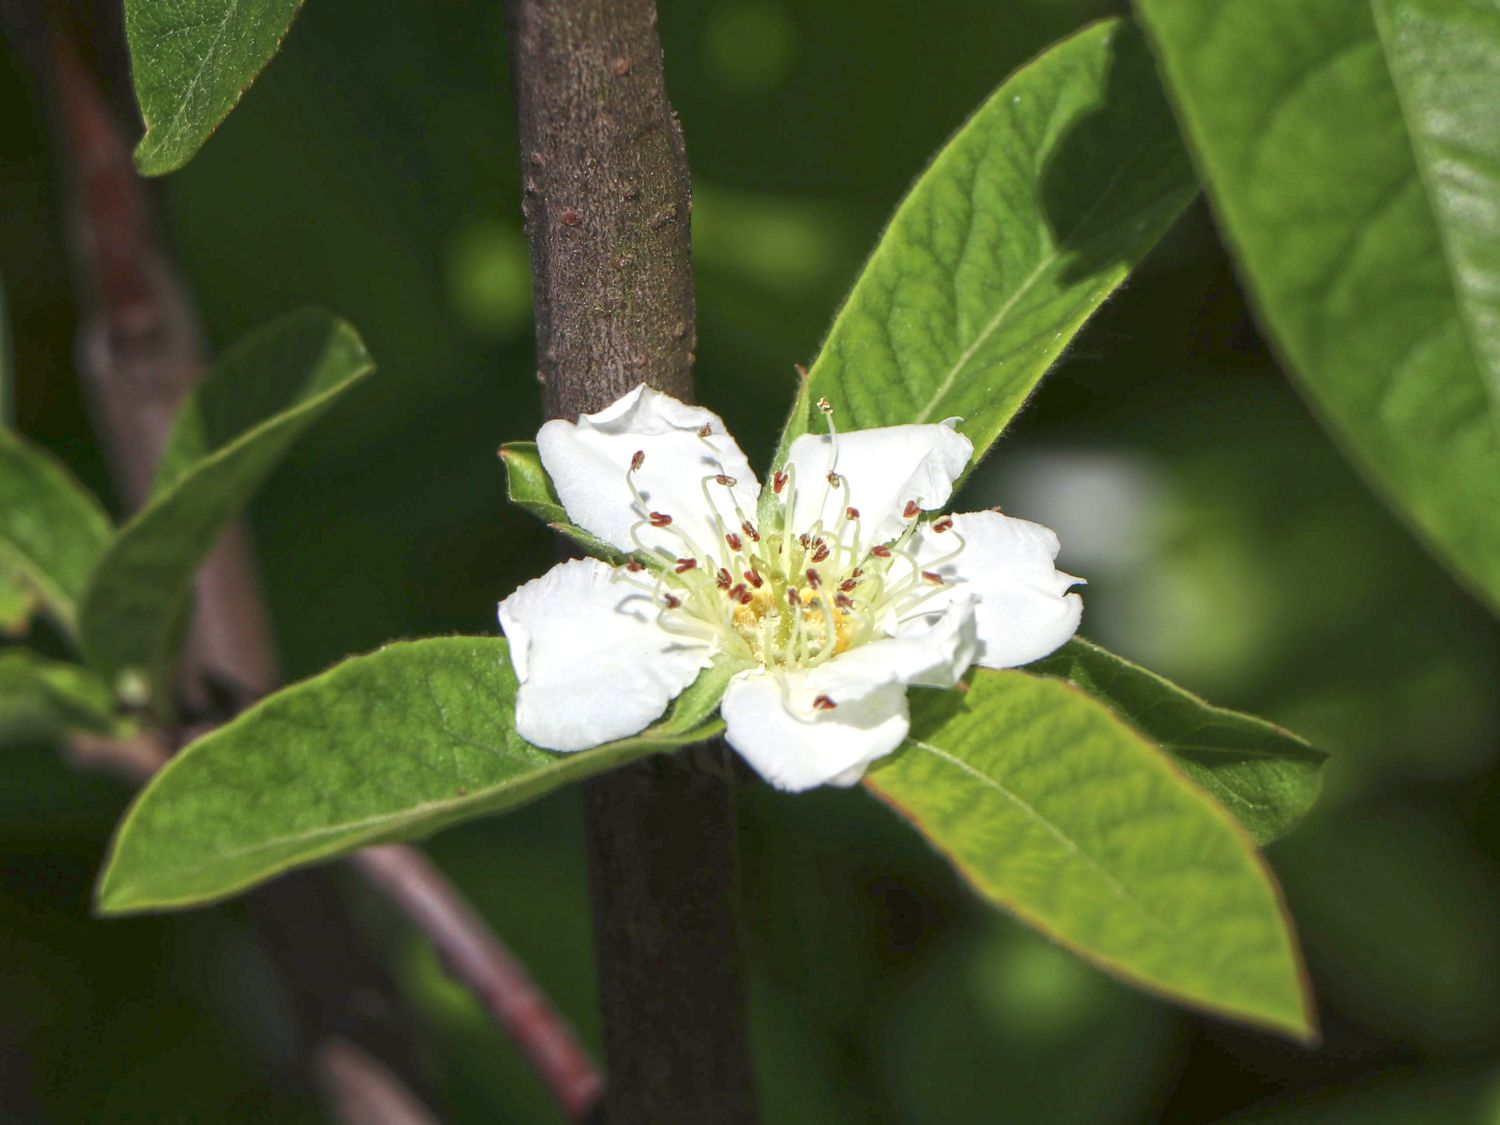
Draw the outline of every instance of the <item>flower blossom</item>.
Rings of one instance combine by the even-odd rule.
[[[772,785],[791,791],[858,782],[871,762],[897,749],[908,733],[907,687],[952,688],[973,663],[997,669],[1023,665],[1047,655],[1075,634],[1083,610],[1073,577],[1054,568],[1058,538],[1046,527],[991,511],[926,517],[944,505],[973,453],[972,443],[953,427],[957,420],[837,432],[825,402],[828,433],[798,436],[764,493],[741,450],[714,413],[641,385],[596,415],[544,424],[537,438],[540,458],[571,521],[629,556],[619,567],[592,558],[566,561],[508,596],[498,608],[518,682],[516,730],[532,744],[555,751],[579,751],[643,731],[710,663],[727,662],[736,669],[720,704],[727,742]]]

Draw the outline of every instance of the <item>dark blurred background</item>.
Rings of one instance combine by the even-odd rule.
[[[1078,340],[971,484],[972,501],[1051,523],[1063,536],[1062,566],[1089,579],[1085,633],[1214,699],[1283,721],[1333,754],[1320,808],[1297,833],[1269,850],[1305,943],[1326,1037],[1314,1051],[1196,1016],[1125,988],[981,906],[915,838],[861,794],[743,795],[744,871],[759,1067],[768,1122],[1204,1122],[1242,1114],[1266,1122],[1493,1122],[1500,1119],[1500,772],[1500,640],[1493,620],[1434,564],[1343,463],[1259,338],[1206,209],[1196,205]],[[315,0],[300,17],[280,54],[197,159],[161,184],[165,223],[216,350],[277,312],[312,301],[333,308],[362,330],[381,370],[303,444],[255,503],[251,516],[288,675],[301,676],[395,637],[493,630],[495,601],[550,562],[549,536],[505,504],[496,444],[529,436],[539,423],[516,152],[499,4]],[[666,0],[660,13],[669,77],[693,162],[700,327],[698,390],[763,463],[794,384],[888,213],[934,149],[1013,67],[1110,6],[1098,0],[902,1]],[[240,907],[109,923],[89,917],[89,888],[127,789],[68,769],[50,747],[5,747],[0,821],[0,1115],[45,1122],[316,1122],[314,1096],[276,1078],[285,1003]],[[64,194],[45,116],[18,56],[0,50],[0,266],[15,331],[17,425],[114,502],[77,387]],[[597,1044],[579,800],[567,791],[506,817],[446,832],[429,845],[593,1044]],[[418,940],[385,922],[347,885],[356,910],[368,915],[421,1022],[419,1050],[447,1121],[561,1121],[527,1068]]]

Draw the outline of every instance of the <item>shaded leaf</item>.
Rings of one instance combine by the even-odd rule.
[[[810,374],[810,398],[827,397],[842,428],[859,428],[962,417],[961,429],[983,454],[1081,326],[1142,258],[1196,192],[1196,183],[1142,38],[1127,22],[1103,21],[1058,44],[1009,78],[942,149],[900,206],[839,313]],[[781,449],[809,425],[806,411],[790,421]]]
[[[33,590],[64,630],[73,631],[84,588],[112,536],[110,521],[97,502],[56,459],[10,432],[0,428],[0,558],[10,569],[12,586],[24,583]]]
[[[980,894],[1090,960],[1136,984],[1180,1001],[1302,1038],[1313,1033],[1299,954],[1275,883],[1246,835],[1227,813],[1174,769],[1166,757],[1099,704],[1068,684],[1023,673],[980,670],[966,693],[913,693],[913,731],[905,748],[870,773],[866,784],[933,843]]]
[[[120,721],[115,717],[113,696],[106,685],[82,666],[47,659],[25,650],[0,651],[0,743],[9,744],[53,739],[70,730],[84,730],[101,734],[113,733],[120,729]]]
[[[506,469],[508,498],[513,502],[579,546],[586,554],[616,564],[622,563],[630,556],[571,522],[540,460],[537,444],[533,442],[513,442],[501,445],[500,456]],[[660,568],[663,560],[647,552],[641,552],[639,560],[654,568]]]
[[[688,727],[673,715],[638,736],[579,753],[559,754],[529,746],[513,730],[516,684],[504,639],[454,637],[399,643],[355,659],[277,693],[183,751],[142,791],[119,828],[98,892],[99,908],[109,914],[192,905],[219,899],[292,867],[336,856],[366,845],[418,837],[464,820],[514,807],[566,784],[639,757],[710,738],[722,728],[717,722]]]
[[[130,681],[159,687],[170,665],[172,646],[198,565],[293,442],[328,406],[373,368],[358,335],[346,324],[322,312],[304,311],[278,319],[229,351],[183,407],[170,437],[147,505],[125,526],[102,559],[85,591],[80,612],[80,631],[86,656],[114,684]]]
[[[1053,655],[1029,666],[1028,671],[1066,680],[1097,698],[1173,755],[1180,769],[1232,812],[1260,845],[1287,834],[1305,815],[1317,798],[1325,755],[1286,730],[1251,716],[1216,707],[1161,677],[1078,637]]]
[[[162,175],[183,166],[211,135],[277,51],[303,0],[180,0],[171,4],[154,0],[126,0],[125,21],[135,89],[146,131],[134,154],[136,166],[145,175]]]
[[[1267,0],[1143,0],[1139,5],[1218,213],[1264,324],[1327,424],[1369,477],[1464,580],[1500,609],[1500,357],[1500,134],[1494,127],[1494,106],[1500,102],[1500,9],[1485,0]]]

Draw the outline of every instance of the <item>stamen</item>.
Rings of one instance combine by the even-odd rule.
[[[680,574],[697,567],[698,563],[697,558],[678,558],[676,561],[675,572]]]
[[[921,508],[915,500],[909,500],[906,504],[903,510],[903,516],[908,519],[914,518],[921,513]]]
[[[799,609],[801,606],[800,594],[796,587],[788,587],[787,592],[787,599],[790,606],[794,609]]]
[[[826,560],[829,556],[830,550],[826,542],[821,539],[815,540],[815,547],[811,557],[814,563],[820,563]]]
[[[857,587],[858,583],[856,578],[852,577],[842,582],[839,586],[840,591],[846,593],[851,592]]]
[[[850,521],[854,521],[860,519],[860,514],[857,508],[851,506],[846,508],[846,518]]]
[[[763,586],[764,580],[761,575],[752,568],[744,573],[744,579],[753,587],[758,589]]]
[[[712,429],[710,424],[705,423],[703,426],[698,429],[697,436],[705,439],[712,435]]]
[[[836,594],[834,601],[837,607],[847,610],[852,610],[854,607],[854,601],[843,592]]]
[[[837,705],[827,694],[821,694],[814,699],[812,705],[816,710],[825,711],[836,709]]]
[[[833,407],[826,397],[820,397],[816,404],[819,411],[826,415],[831,415],[833,411]]]
[[[672,525],[673,519],[669,514],[653,511],[649,513],[648,520],[653,527],[662,528]]]
[[[943,576],[935,572],[928,570],[921,571],[921,577],[928,582],[938,585],[943,585],[946,581]]]
[[[733,551],[738,552],[742,550],[743,542],[738,534],[731,532],[726,534],[725,538],[726,542]]]
[[[773,476],[773,492],[779,495],[784,489],[788,479],[788,474],[783,471],[776,471]]]
[[[742,523],[741,528],[750,539],[755,542],[760,542],[760,535],[750,521],[746,520]]]
[[[728,592],[728,597],[732,600],[740,601],[747,592],[746,586],[742,583],[737,583]]]
[[[740,604],[748,606],[754,601],[754,596],[749,590],[744,590],[739,597]]]
[[[645,454],[643,450],[638,450],[633,455],[630,464],[630,469],[632,472],[637,471],[642,467],[645,458]]]
[[[720,472],[714,478],[717,484],[727,487],[734,487],[737,483],[736,479]]]
[[[673,609],[678,608],[681,604],[681,599],[669,593],[664,595],[664,603],[668,609]]]
[[[815,590],[820,588],[821,584],[821,579],[816,570],[809,568],[805,572],[808,583],[811,588]]]
[[[732,583],[732,577],[729,571],[722,567],[718,569],[716,576],[716,583],[719,588],[724,590],[728,590]]]
[[[889,558],[892,552],[888,546],[878,545],[871,549],[871,554],[881,558]]]
[[[633,573],[639,573],[645,569],[645,565],[637,560],[632,559],[626,563],[626,569]]]
[[[841,476],[837,472],[830,470],[826,475],[828,482],[831,487],[840,487],[842,480]]]

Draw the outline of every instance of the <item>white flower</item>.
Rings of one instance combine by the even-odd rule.
[[[972,444],[948,422],[834,433],[798,437],[766,500],[742,452],[714,413],[642,386],[595,415],[544,424],[538,436],[539,455],[572,522],[636,558],[621,568],[593,559],[568,561],[517,590],[498,607],[519,684],[516,729],[531,743],[560,752],[580,750],[638,733],[716,659],[739,666],[721,702],[727,740],[769,783],[786,790],[856,783],[872,761],[898,748],[908,732],[907,686],[952,687],[969,666],[1017,667],[1047,655],[1073,635],[1081,618],[1081,599],[1068,588],[1081,580],[1056,570],[1057,537],[1045,527],[990,511],[923,519],[922,513],[943,507],[972,454]]]

